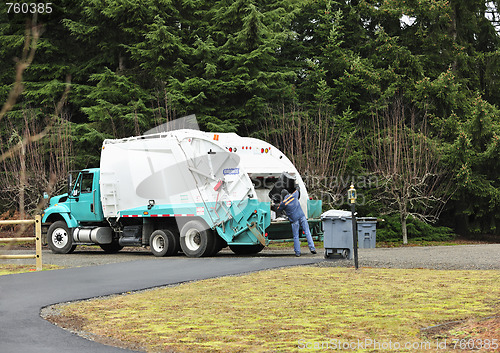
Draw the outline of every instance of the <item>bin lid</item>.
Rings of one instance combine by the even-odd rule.
[[[375,222],[376,224],[377,220],[377,217],[358,217],[357,220],[359,222]]]
[[[350,211],[332,209],[325,212],[321,215],[321,218],[351,218],[352,214]],[[355,212],[355,216],[357,213],[358,212]]]

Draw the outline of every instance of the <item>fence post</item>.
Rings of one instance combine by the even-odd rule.
[[[35,233],[36,241],[35,239],[36,247],[36,270],[38,271],[42,271],[42,245],[41,240],[42,236],[41,227],[41,216],[36,214],[35,219]]]

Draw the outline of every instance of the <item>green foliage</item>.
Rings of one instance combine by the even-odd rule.
[[[478,234],[498,234],[500,230],[500,182],[499,178],[500,162],[500,123],[499,119],[500,113],[496,107],[477,96],[471,105],[469,119],[458,127],[458,133],[453,143],[449,144],[446,151],[447,163],[454,169],[454,180],[457,189],[453,196],[452,203],[456,210],[455,221],[460,232]]]
[[[33,111],[30,118],[40,125],[50,120],[65,89],[65,81],[71,80],[71,90],[61,112],[70,122],[75,168],[98,165],[100,146],[104,138],[118,138],[142,133],[160,123],[188,114],[196,114],[202,129],[210,131],[237,132],[243,135],[272,136],[283,141],[277,145],[290,153],[289,157],[311,174],[317,173],[319,165],[324,176],[370,175],[373,171],[371,142],[374,137],[373,121],[399,96],[405,101],[405,118],[412,109],[417,124],[428,118],[427,136],[435,146],[443,171],[453,174],[443,221],[461,233],[500,233],[500,173],[499,156],[500,116],[497,105],[500,100],[500,38],[493,23],[487,17],[489,10],[498,17],[498,1],[470,0],[424,0],[362,1],[235,0],[184,1],[176,0],[62,0],[53,4],[53,13],[37,16],[42,29],[34,60],[23,74],[24,91],[7,117],[13,126],[0,125],[0,141],[4,147],[13,131],[22,131],[25,124],[23,110]],[[16,59],[22,57],[26,24],[33,19],[23,14],[10,14],[0,10],[0,57],[4,64],[0,69],[0,100],[5,101],[14,83]],[[278,122],[285,121],[286,128],[276,126],[266,132],[260,127]],[[288,149],[282,137],[289,133],[296,137],[290,143],[293,148]],[[308,124],[308,140],[297,132],[306,129],[298,123]],[[403,123],[407,126],[413,123],[409,118]],[[326,135],[329,143],[321,144]]]
[[[455,235],[452,229],[448,227],[431,225],[427,223],[418,220],[414,218],[410,217],[407,224],[408,234],[409,240],[418,241],[442,241],[449,240],[455,237]],[[401,241],[401,236],[402,230],[399,215],[387,215],[383,217],[384,221],[377,223],[377,241],[384,242],[396,242]]]

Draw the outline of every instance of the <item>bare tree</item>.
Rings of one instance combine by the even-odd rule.
[[[21,59],[18,59],[16,65],[16,75],[14,84],[5,103],[0,111],[0,121],[2,120],[6,113],[12,109],[24,88],[22,81],[24,72],[30,65],[34,59],[38,41],[41,33],[41,26],[36,24],[36,17],[34,17],[32,21],[27,23],[25,34],[25,40]]]
[[[303,177],[308,189],[310,196],[320,199],[329,207],[338,206],[341,201],[346,187],[343,183],[339,182],[347,172],[347,164],[348,156],[352,152],[351,137],[339,121],[339,117],[335,117],[331,112],[328,106],[320,104],[314,114],[310,114],[311,110],[305,111],[295,104],[287,107],[283,105],[279,108],[268,108],[268,118],[264,120],[262,128],[263,138],[282,150],[292,162]]]
[[[11,126],[10,146],[5,151],[2,144],[0,159],[0,195],[8,205],[19,207],[21,216],[23,218],[27,208],[32,215],[38,213],[43,204],[41,196],[43,191],[50,192],[56,185],[63,169],[65,175],[69,167],[69,156],[71,152],[71,145],[69,136],[69,126],[62,117],[62,109],[70,88],[68,76],[65,91],[57,104],[53,115],[49,116],[44,124],[37,121],[29,108],[23,108],[24,126],[18,131],[10,119],[5,123],[7,114],[15,105],[24,88],[23,83],[23,73],[27,69],[34,59],[38,40],[41,32],[41,26],[37,25],[35,16],[32,21],[27,23],[25,37],[25,42],[21,58],[17,60],[15,81],[6,101],[0,110],[0,120],[3,124]],[[24,232],[25,227],[21,227],[17,233],[19,235]],[[47,136],[50,136],[44,145],[41,140]],[[44,151],[48,147],[48,152]]]
[[[425,222],[436,222],[446,202],[446,191],[449,186],[447,173],[440,165],[440,159],[433,140],[429,138],[427,128],[427,117],[425,113],[422,119],[417,123],[415,110],[406,108],[402,97],[396,97],[394,101],[381,116],[376,115],[373,120],[374,136],[372,147],[372,171],[378,177],[380,185],[378,195],[372,202],[380,202],[384,204],[386,213],[399,213],[402,229],[403,244],[407,244],[408,240],[407,225],[407,219],[411,216]]]
[[[72,147],[69,122],[62,117],[58,117],[58,123],[53,125],[51,129],[46,133],[44,139],[32,140],[32,137],[37,135],[47,127],[36,119],[33,110],[25,108],[23,111],[24,125],[21,132],[7,116],[6,123],[12,133],[7,145],[8,151],[1,151],[3,155],[9,154],[10,158],[4,158],[0,165],[0,196],[2,203],[8,207],[19,209],[20,216],[22,220],[26,212],[31,213],[41,203],[43,193],[52,189],[60,189],[64,183],[67,172],[70,168]]]

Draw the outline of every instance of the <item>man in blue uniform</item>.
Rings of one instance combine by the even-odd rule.
[[[284,211],[289,219],[291,223],[294,242],[294,250],[297,257],[301,255],[299,236],[299,227],[301,227],[305,233],[309,248],[312,254],[316,254],[316,250],[314,244],[306,217],[299,203],[300,193],[299,187],[297,185],[296,191],[291,194],[284,188],[281,193],[282,201],[277,208],[278,211]]]

